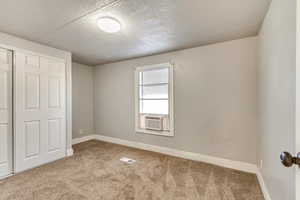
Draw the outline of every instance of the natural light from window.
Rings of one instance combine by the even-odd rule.
[[[136,121],[138,132],[145,132],[153,134],[166,135],[174,134],[171,133],[173,120],[172,112],[173,106],[173,82],[172,84],[173,79],[172,66],[168,63],[163,64],[141,67],[137,68],[136,75],[136,87],[137,91],[136,100],[138,105],[136,105]]]
[[[139,96],[140,104],[140,113],[147,114],[159,114],[168,115],[169,111],[168,96],[168,87],[169,89],[168,76],[168,68],[163,68],[163,69],[144,71],[140,72],[139,78],[140,80],[140,92]]]

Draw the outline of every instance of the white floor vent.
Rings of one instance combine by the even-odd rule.
[[[136,162],[136,160],[130,158],[124,157],[123,157],[119,160],[128,164],[132,164]]]

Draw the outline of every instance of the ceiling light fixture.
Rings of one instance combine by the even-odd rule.
[[[98,27],[103,31],[109,33],[116,33],[120,31],[121,29],[121,24],[117,19],[110,17],[102,17],[98,19],[97,22]]]

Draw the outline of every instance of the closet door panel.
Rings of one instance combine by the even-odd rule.
[[[16,100],[15,104],[16,108],[16,115],[15,119],[16,123],[15,135],[16,141],[16,162],[15,169],[17,173],[61,158],[66,155],[65,104],[65,66],[64,62],[59,60],[16,52],[15,92]]]
[[[37,72],[37,74],[25,73],[25,107],[27,110],[34,109],[39,109],[40,101],[40,76]]]
[[[8,142],[7,144],[8,138],[8,126],[4,124],[1,124],[0,127],[0,153],[1,151],[0,158],[0,165],[3,165],[7,163],[8,161]]]
[[[48,152],[57,151],[61,146],[61,139],[60,137],[62,133],[61,132],[61,119],[49,119],[48,122]]]
[[[40,142],[40,121],[27,121],[29,122],[25,122],[25,144],[25,159],[29,159],[36,156],[39,156],[40,152],[41,143]]]
[[[65,83],[65,64],[61,62],[56,62],[58,61],[45,58],[41,58],[40,62],[42,66],[47,66],[47,80],[45,85],[47,93],[46,105],[47,113],[46,119],[47,129],[46,145],[47,149],[45,150],[47,155],[50,160],[56,157],[61,156],[65,156],[66,152],[66,117],[65,96],[66,92]]]
[[[3,109],[7,109],[8,105],[7,103],[8,99],[8,72],[2,69],[0,69],[0,109],[5,110]]]
[[[13,150],[12,141],[12,52],[4,49],[0,49],[0,177],[6,176],[12,173],[12,148]]]

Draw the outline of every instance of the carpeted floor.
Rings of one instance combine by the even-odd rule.
[[[0,181],[0,199],[5,200],[111,200],[264,200],[255,175],[223,168],[208,164],[177,158],[155,153],[97,141],[88,141],[74,146],[75,154],[74,156],[45,165]],[[138,160],[133,164],[120,163],[119,159],[124,156]]]

